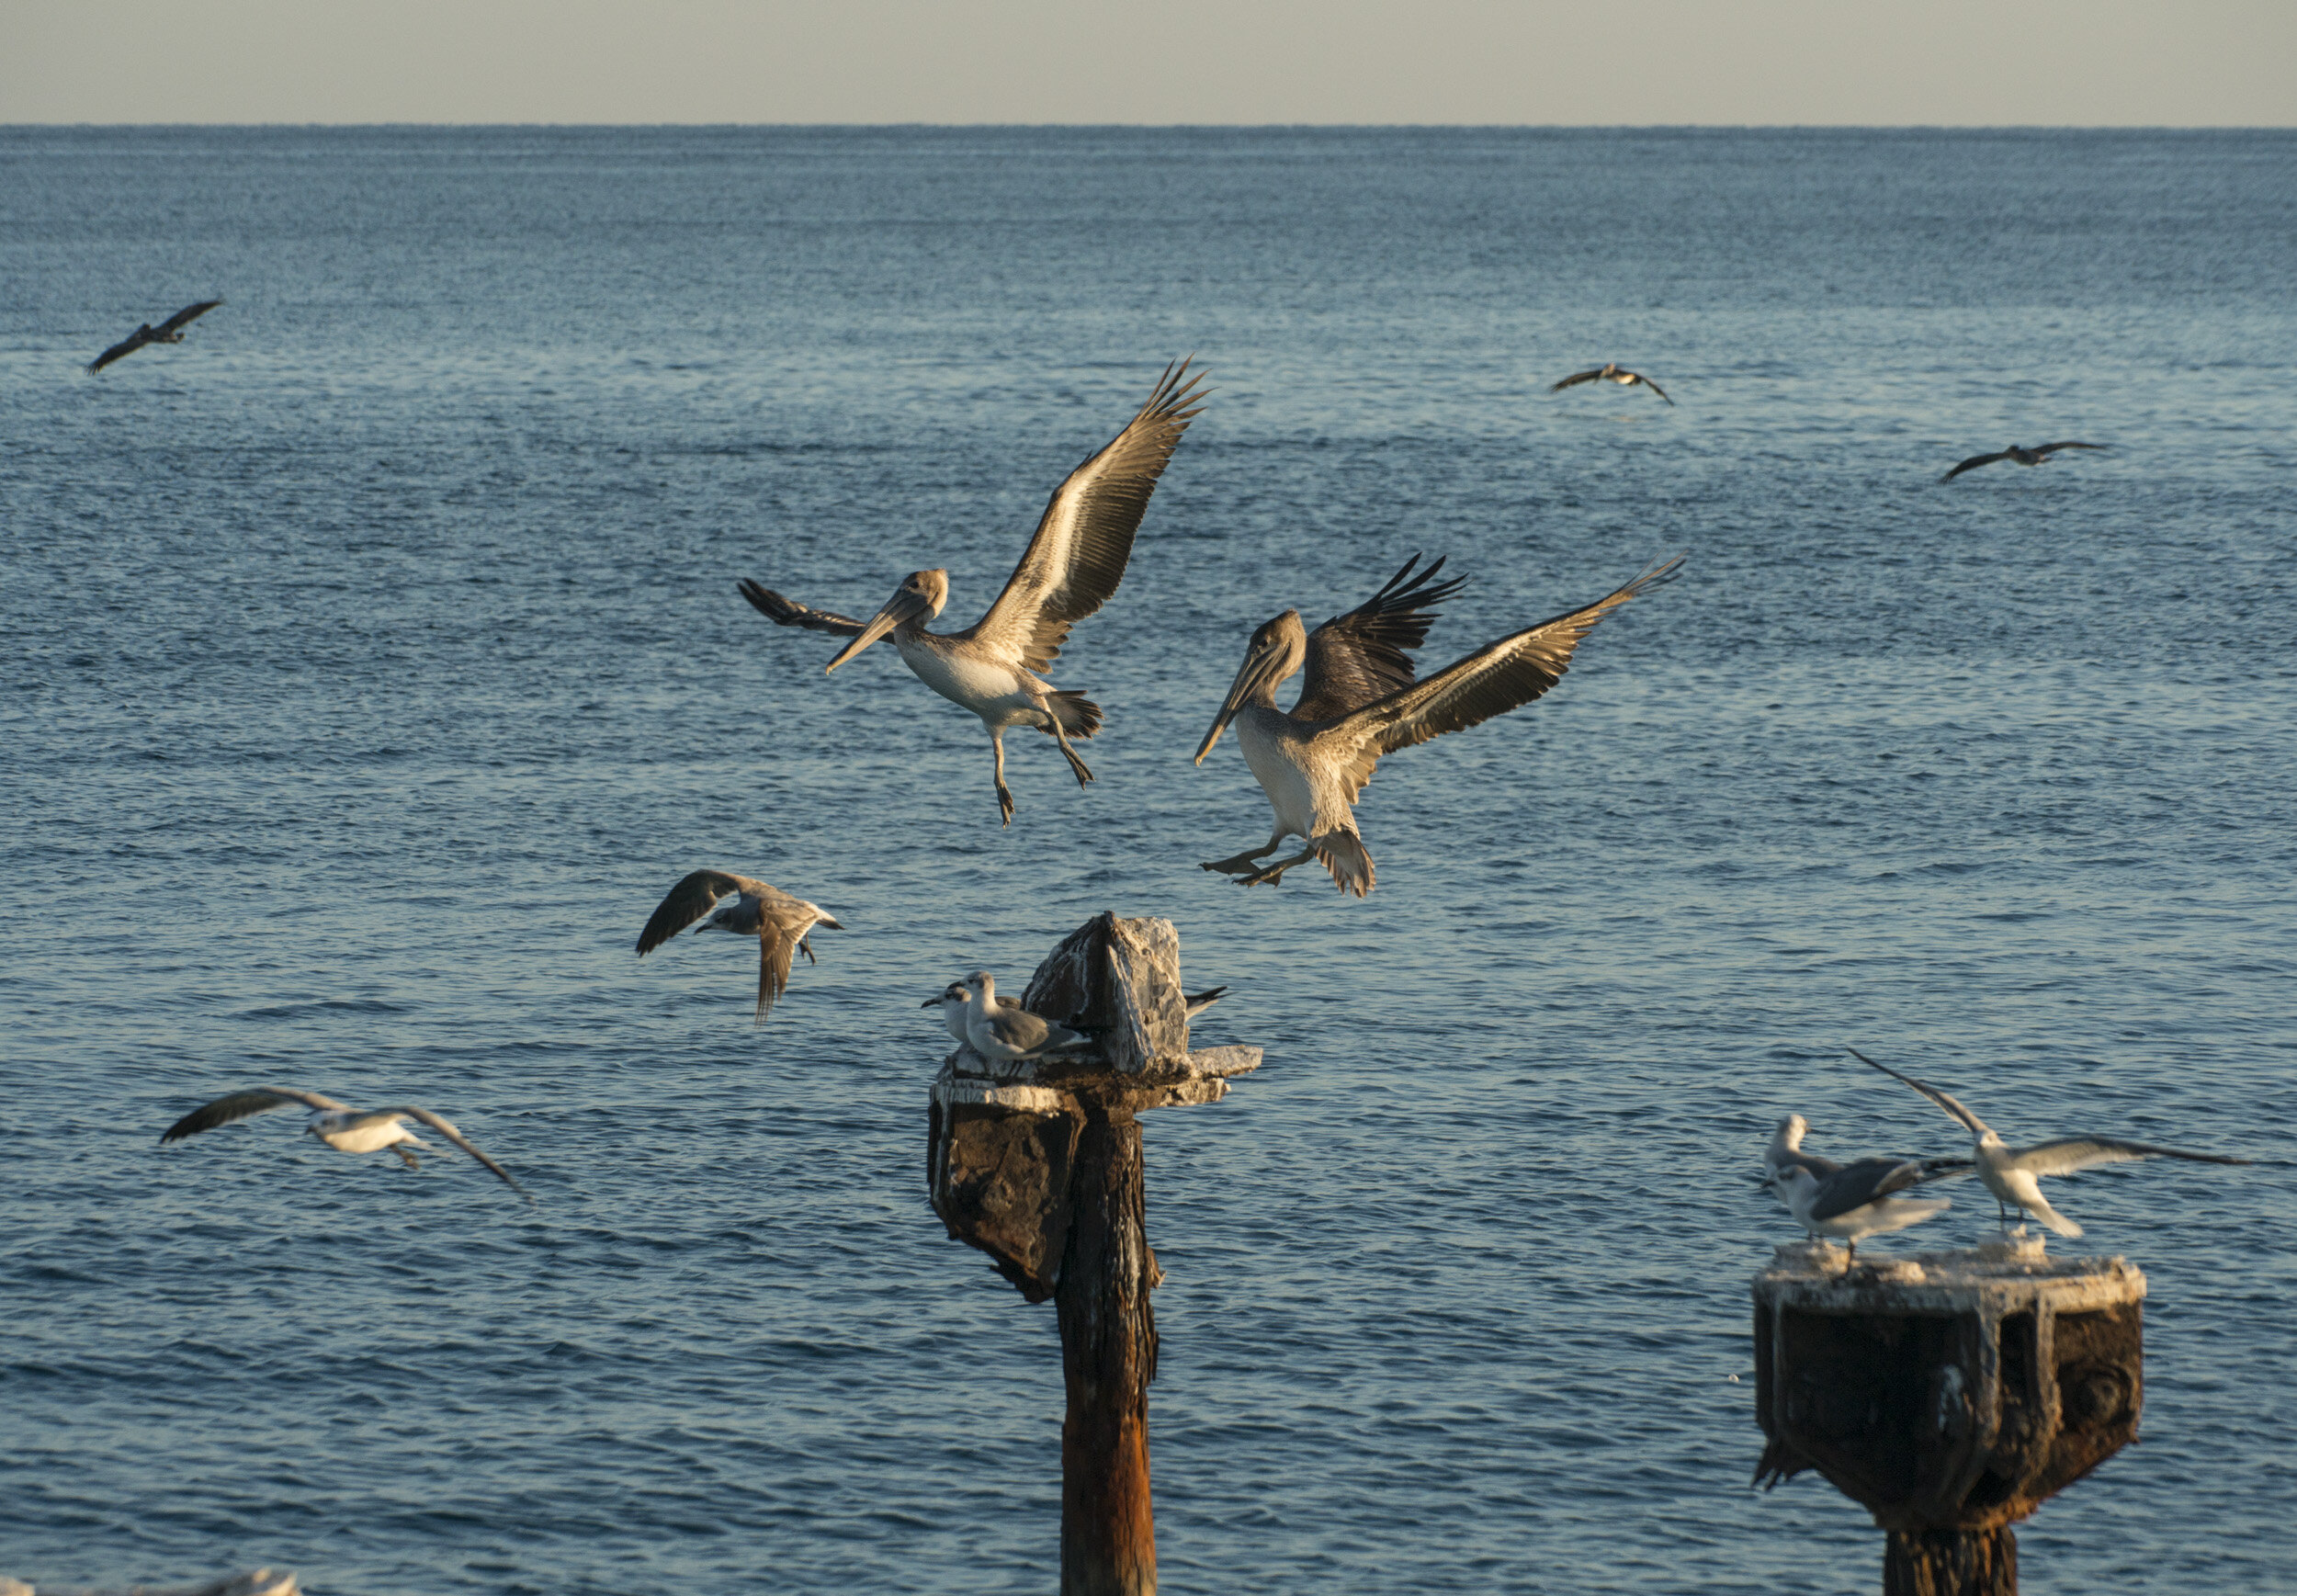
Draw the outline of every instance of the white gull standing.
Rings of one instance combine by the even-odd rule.
[[[1873,1235],[1891,1233],[1925,1221],[1952,1207],[1947,1199],[1912,1199],[1896,1195],[1929,1180],[1919,1160],[1876,1158],[1858,1160],[1821,1177],[1801,1162],[1783,1166],[1771,1183],[1805,1233],[1846,1240],[1853,1263],[1858,1241]]]
[[[999,1062],[1015,1062],[1050,1052],[1090,1047],[1097,1040],[1090,1035],[1048,1020],[1016,1005],[1002,1002],[997,998],[993,975],[979,970],[966,979],[969,1000],[966,1011],[968,1043],[982,1058]]]

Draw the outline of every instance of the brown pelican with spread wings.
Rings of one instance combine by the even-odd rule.
[[[1561,679],[1579,641],[1612,610],[1673,578],[1681,557],[1654,566],[1601,600],[1493,642],[1420,683],[1405,651],[1419,647],[1437,615],[1430,606],[1455,593],[1461,582],[1432,583],[1443,560],[1414,575],[1417,554],[1366,603],[1307,633],[1296,610],[1289,610],[1257,628],[1225,703],[1194,757],[1200,765],[1232,719],[1248,763],[1275,811],[1275,827],[1266,845],[1201,867],[1236,877],[1240,885],[1277,884],[1285,870],[1314,858],[1328,867],[1338,889],[1363,897],[1374,887],[1374,863],[1356,828],[1352,808],[1381,756],[1466,728],[1539,698]],[[1275,707],[1274,689],[1305,665],[1307,673],[1300,697],[1290,713]],[[1289,834],[1307,844],[1294,857],[1259,865]]]
[[[289,1088],[244,1090],[212,1101],[187,1114],[161,1135],[163,1145],[296,1103],[311,1109],[305,1130],[334,1149],[355,1154],[390,1149],[410,1168],[421,1167],[412,1149],[436,1150],[407,1129],[404,1121],[413,1118],[440,1134],[524,1196],[528,1195],[515,1178],[470,1142],[445,1117],[422,1107],[405,1106],[361,1112],[318,1092]]]
[[[224,302],[218,299],[192,304],[179,311],[156,328],[147,323],[141,325],[127,338],[105,350],[87,367],[90,372],[99,372],[109,365],[151,344],[180,344],[184,339],[183,327]]]
[[[1943,475],[1940,481],[1950,481],[1964,472],[2003,460],[2009,460],[2026,467],[2039,466],[2056,451],[2070,449],[2095,450],[2111,447],[2072,440],[2065,440],[2027,448],[2012,444],[2000,451],[1969,458],[1962,461]]]
[[[1109,444],[1075,469],[1056,490],[1017,568],[987,614],[964,630],[943,636],[924,629],[946,605],[950,584],[944,568],[911,572],[873,618],[865,622],[804,606],[748,579],[738,584],[746,600],[777,625],[799,627],[851,640],[824,667],[830,673],[890,632],[903,662],[932,689],[979,716],[992,740],[995,787],[1004,824],[1015,807],[1004,779],[1004,731],[1016,727],[1032,727],[1055,738],[1081,787],[1094,778],[1069,740],[1092,738],[1103,723],[1103,711],[1080,692],[1058,690],[1044,678],[1075,623],[1095,612],[1115,594],[1125,573],[1135,537],[1162,470],[1190,422],[1201,410],[1202,394],[1185,359],[1168,369],[1137,415]]]
[[[810,964],[816,962],[809,934],[816,927],[843,931],[842,923],[812,902],[799,900],[757,879],[704,868],[692,872],[676,883],[651,916],[638,939],[637,951],[641,957],[691,925],[697,931],[720,930],[760,939],[761,963],[754,1023],[763,1023],[775,1000],[785,992],[797,952],[803,951]]]
[[[1552,385],[1550,392],[1561,391],[1573,386],[1592,381],[1608,380],[1623,386],[1644,385],[1671,405],[1673,402],[1657,383],[1648,378],[1619,367],[1616,363],[1608,363],[1602,367],[1576,373]]]

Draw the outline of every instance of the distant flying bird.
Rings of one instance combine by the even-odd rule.
[[[1443,560],[1413,576],[1416,554],[1369,601],[1307,633],[1296,610],[1288,610],[1257,628],[1225,702],[1194,757],[1200,766],[1233,719],[1246,759],[1274,810],[1275,827],[1266,845],[1200,867],[1237,877],[1239,885],[1277,884],[1285,871],[1312,858],[1325,865],[1339,889],[1363,897],[1375,886],[1374,862],[1356,827],[1352,808],[1382,756],[1474,725],[1539,698],[1561,679],[1578,643],[1608,612],[1673,578],[1681,557],[1658,564],[1600,601],[1494,641],[1420,683],[1405,651],[1419,647],[1437,615],[1431,606],[1456,592],[1459,581],[1431,583]],[[1289,712],[1276,708],[1273,690],[1305,665],[1307,672],[1299,699]],[[1291,834],[1307,844],[1299,855],[1264,866],[1257,864]]]
[[[2005,1205],[2031,1214],[2056,1234],[2071,1239],[2083,1235],[2081,1226],[2056,1212],[2039,1192],[2039,1178],[2067,1175],[2099,1165],[2162,1157],[2223,1165],[2246,1165],[2248,1160],[2188,1151],[2108,1138],[2080,1137],[2061,1138],[2021,1149],[2009,1149],[1992,1129],[1949,1094],[1875,1061],[1850,1047],[1852,1057],[1918,1091],[1973,1134],[1977,1178],[1997,1198],[1997,1214],[2005,1229],[2008,1227]]]
[[[1659,386],[1650,379],[1621,368],[1615,363],[1608,363],[1602,367],[1576,373],[1551,385],[1550,392],[1561,391],[1573,386],[1592,381],[1608,380],[1623,386],[1644,385],[1671,405],[1672,402]]]
[[[754,1021],[761,1024],[786,987],[797,951],[816,962],[809,939],[812,928],[845,930],[838,921],[813,903],[791,896],[762,881],[732,874],[705,869],[691,872],[673,887],[652,913],[638,939],[637,951],[640,957],[687,928],[725,931],[760,939],[761,967]],[[734,898],[720,907],[720,899]]]
[[[1032,727],[1056,738],[1081,787],[1095,779],[1069,740],[1092,738],[1103,723],[1103,711],[1080,692],[1057,689],[1038,673],[1049,670],[1075,622],[1092,615],[1116,592],[1156,482],[1191,420],[1201,412],[1201,395],[1184,360],[1168,368],[1144,405],[1115,439],[1070,473],[1056,490],[1017,568],[990,609],[970,628],[947,635],[928,632],[924,624],[943,612],[950,591],[945,569],[913,572],[866,623],[806,606],[747,579],[738,584],[745,598],[769,620],[851,639],[824,669],[830,673],[889,632],[905,663],[932,689],[979,716],[992,740],[995,787],[1002,821],[1009,824],[1015,804],[1004,779],[1004,731],[1016,727]]]
[[[987,971],[976,971],[964,983],[968,994],[966,1014],[968,1043],[982,1058],[1004,1063],[1035,1058],[1046,1053],[1091,1047],[1097,1040],[1092,1035],[1047,1020],[1015,1004],[1002,1002],[996,997],[994,978]]]
[[[1926,1174],[1919,1160],[1875,1158],[1861,1160],[1821,1176],[1801,1164],[1788,1164],[1774,1177],[1772,1184],[1805,1233],[1845,1240],[1853,1263],[1857,1242],[1871,1235],[1893,1232],[1926,1221],[1951,1207],[1951,1200],[1914,1200],[1897,1195],[1937,1177]]]
[[[179,344],[184,340],[183,327],[224,301],[219,299],[192,304],[178,311],[155,329],[148,323],[141,325],[127,338],[105,350],[88,367],[89,372],[99,372],[109,365],[151,344]]]
[[[2010,460],[2022,466],[2031,467],[2040,465],[2055,451],[2069,449],[2104,449],[2111,447],[2071,440],[2043,444],[2030,449],[2012,444],[1998,452],[1972,457],[1962,461],[1943,475],[1940,481],[1950,481],[1963,473],[1998,461]]]
[[[465,1138],[452,1123],[432,1111],[410,1105],[359,1113],[317,1092],[277,1088],[243,1091],[221,1097],[186,1115],[161,1136],[162,1144],[172,1143],[238,1120],[298,1103],[311,1108],[305,1129],[333,1149],[349,1153],[363,1153],[390,1149],[410,1168],[421,1167],[412,1149],[438,1150],[409,1132],[402,1121],[412,1118],[436,1131],[524,1196],[524,1188],[506,1172]]]

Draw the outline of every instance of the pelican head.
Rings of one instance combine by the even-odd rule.
[[[938,616],[947,602],[948,584],[945,568],[911,572],[858,636],[847,644],[824,668],[827,674],[881,638],[903,626],[922,626],[923,621]]]
[[[1200,766],[1232,718],[1246,705],[1258,704],[1273,707],[1274,688],[1302,667],[1307,652],[1307,633],[1297,610],[1288,610],[1260,627],[1251,637],[1244,660],[1220,711],[1194,759]]]

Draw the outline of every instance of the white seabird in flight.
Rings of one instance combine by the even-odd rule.
[[[503,1168],[469,1141],[449,1120],[427,1109],[406,1105],[361,1113],[321,1093],[295,1089],[276,1088],[243,1091],[223,1096],[187,1114],[161,1135],[162,1144],[172,1143],[237,1120],[299,1103],[311,1109],[305,1129],[333,1149],[349,1153],[364,1153],[389,1149],[412,1169],[421,1167],[412,1149],[438,1150],[415,1137],[402,1122],[412,1118],[436,1131],[531,1202],[524,1188]]]
[[[2160,1157],[2225,1165],[2246,1165],[2249,1160],[2226,1156],[2188,1151],[2115,1138],[2089,1136],[2060,1138],[2022,1149],[2010,1149],[1996,1133],[1951,1095],[1870,1058],[1854,1048],[1848,1048],[1854,1058],[1918,1091],[1972,1133],[1977,1177],[1997,1198],[2003,1227],[2008,1228],[2007,1205],[2029,1213],[2055,1233],[2070,1239],[2083,1235],[2081,1226],[2055,1211],[2039,1191],[2039,1178],[2071,1174],[2094,1166]]]

